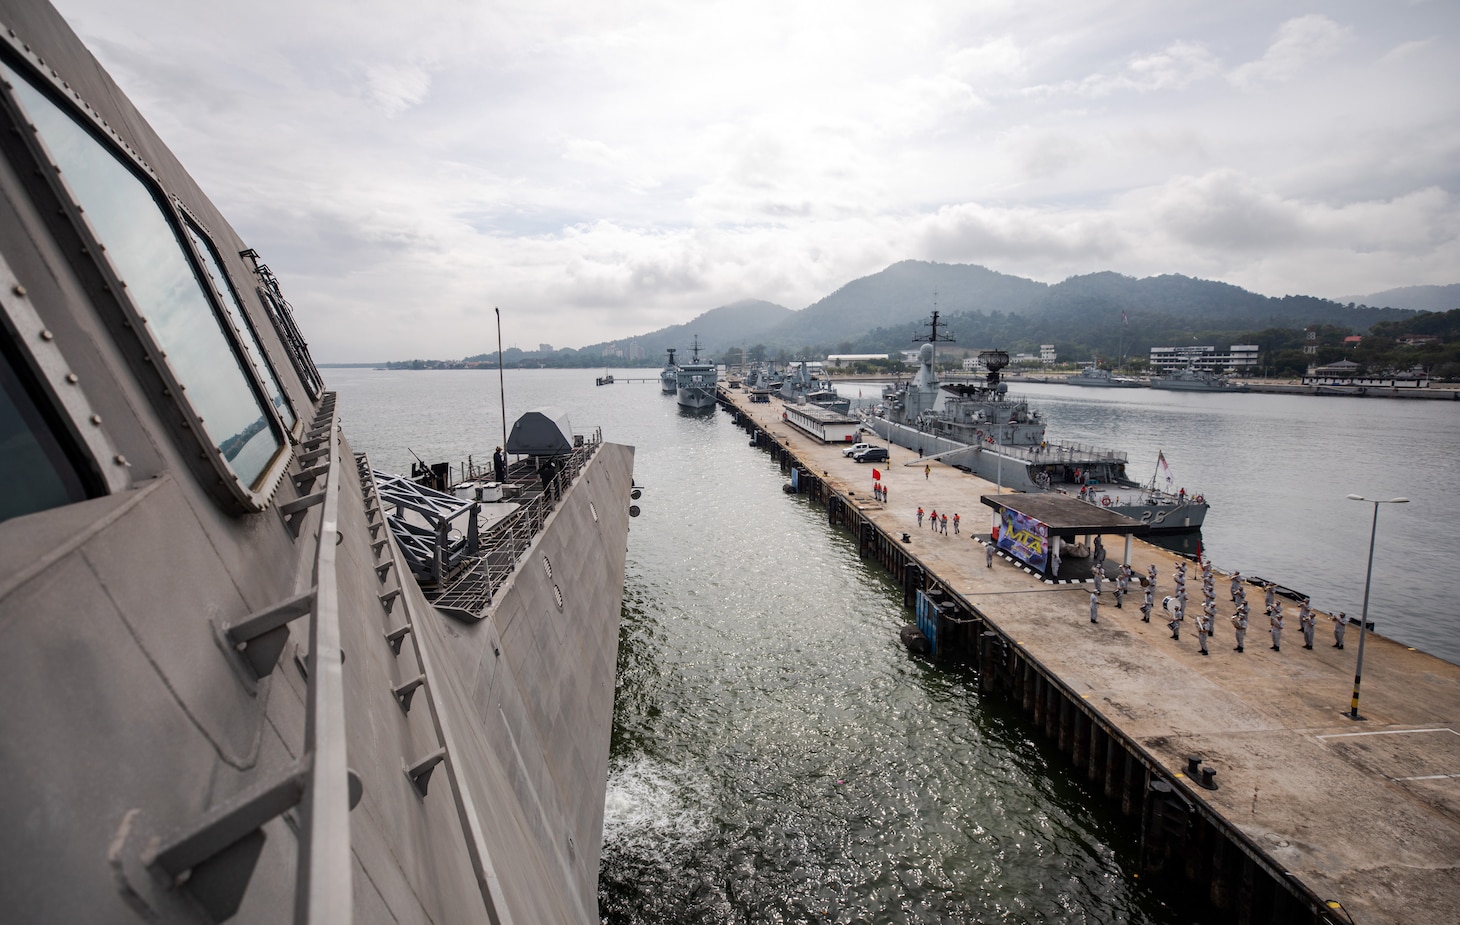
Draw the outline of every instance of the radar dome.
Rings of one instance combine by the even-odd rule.
[[[927,365],[931,364],[933,357],[934,349],[932,343],[924,343],[921,347],[919,353],[920,364]]]

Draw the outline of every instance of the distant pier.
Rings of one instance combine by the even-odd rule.
[[[1138,576],[1157,565],[1156,607],[1148,624],[1141,621],[1139,586],[1115,609],[1112,582],[1106,581],[1096,624],[1089,621],[1090,560],[1068,559],[1055,582],[999,555],[985,566],[991,514],[982,498],[998,494],[995,484],[892,445],[890,461],[863,465],[782,421],[782,403],[752,404],[743,392],[721,388],[720,403],[780,464],[798,491],[825,503],[829,522],[853,533],[862,557],[878,561],[903,587],[904,599],[935,638],[938,654],[975,661],[982,691],[1008,696],[1121,813],[1139,822],[1142,874],[1197,892],[1237,922],[1451,925],[1460,910],[1460,667],[1370,632],[1366,644],[1360,722],[1347,718],[1357,657],[1357,601],[1345,649],[1333,648],[1333,623],[1320,612],[1314,649],[1305,651],[1294,604],[1286,600],[1281,651],[1272,651],[1261,591],[1249,586],[1250,622],[1243,654],[1235,652],[1229,577],[1218,565],[1216,629],[1202,657],[1190,619],[1180,640],[1172,640],[1160,607],[1180,556],[1135,539],[1129,556]],[[918,525],[918,506],[950,515],[947,536]],[[1188,565],[1189,615],[1201,611],[1200,569]],[[873,500],[872,468],[880,469],[889,502]],[[1126,544],[1109,543],[1107,567],[1119,566]],[[951,529],[953,513],[960,514],[961,535]]]

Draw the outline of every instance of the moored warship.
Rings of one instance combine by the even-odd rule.
[[[1141,388],[1146,386],[1145,382],[1135,378],[1117,376],[1112,371],[1104,369],[1093,363],[1082,368],[1077,374],[1067,377],[1065,381],[1067,384],[1088,387],[1115,388]]]
[[[677,392],[678,384],[678,368],[675,360],[676,348],[667,348],[666,364],[660,373],[661,391],[665,394],[673,394]]]
[[[985,351],[979,356],[989,371],[984,381],[941,383],[935,369],[935,345],[939,340],[939,314],[933,312],[930,337],[920,347],[918,372],[911,380],[885,391],[880,414],[869,417],[868,425],[883,438],[978,475],[1004,488],[1029,492],[1051,491],[1071,494],[1147,524],[1154,533],[1200,530],[1209,506],[1201,496],[1160,490],[1154,480],[1143,485],[1127,477],[1127,454],[1091,445],[1053,442],[1047,437],[1045,417],[1023,398],[1010,394],[999,373],[1010,361],[1005,351]]]
[[[1190,391],[1241,392],[1249,391],[1245,385],[1210,370],[1191,367],[1171,370],[1162,375],[1154,376],[1150,379],[1150,387],[1158,389]]]
[[[693,341],[691,362],[677,366],[677,400],[680,407],[692,410],[701,410],[714,407],[717,389],[718,371],[715,363],[702,361],[699,356],[700,347],[696,336]]]
[[[814,364],[802,359],[794,362],[782,381],[778,394],[782,400],[796,404],[807,403],[817,405],[841,414],[850,413],[850,399],[842,397],[837,393],[831,380],[824,375],[820,363]]]

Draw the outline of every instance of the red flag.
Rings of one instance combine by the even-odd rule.
[[[881,475],[878,469],[873,468],[872,473],[875,482],[881,479]]]

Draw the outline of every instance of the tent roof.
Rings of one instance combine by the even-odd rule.
[[[516,455],[550,456],[572,453],[573,437],[572,429],[565,411],[557,407],[543,407],[526,412],[514,424],[507,441],[506,452]]]
[[[999,511],[1006,508],[1045,523],[1053,534],[1068,536],[1091,534],[1126,535],[1147,532],[1148,526],[1142,522],[1094,504],[1061,494],[1016,493],[999,495],[982,495],[982,503]]]

